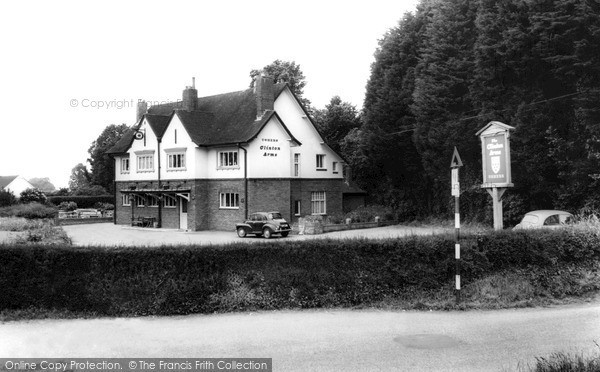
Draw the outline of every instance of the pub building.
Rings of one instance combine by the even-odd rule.
[[[115,160],[115,224],[148,226],[190,230],[233,230],[236,223],[244,221],[250,213],[262,211],[278,211],[292,224],[301,216],[339,214],[364,204],[365,193],[347,180],[343,159],[327,145],[304,107],[286,83],[274,84],[272,77],[260,75],[256,79],[254,88],[200,98],[194,84],[185,88],[181,101],[148,107],[144,101],[138,102],[136,123],[108,152]]]

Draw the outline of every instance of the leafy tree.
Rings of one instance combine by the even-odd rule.
[[[114,159],[106,153],[124,134],[129,129],[126,124],[117,125],[113,124],[106,127],[95,141],[93,142],[88,150],[89,156],[88,161],[91,167],[91,170],[89,179],[92,184],[101,186],[110,192],[114,190],[114,178],[115,166]]]
[[[45,178],[35,178],[29,179],[29,183],[38,189],[45,193],[55,192],[56,188],[50,181],[48,177],[43,177]]]
[[[12,205],[17,203],[17,200],[13,192],[9,190],[2,189],[1,191],[0,189],[0,207],[3,207]]]
[[[260,70],[254,69],[250,71],[250,77],[251,79],[250,88],[254,87],[256,77],[263,73],[269,76],[273,77],[275,83],[288,83],[290,88],[307,109],[310,109],[310,101],[303,97],[303,90],[306,84],[305,77],[299,65],[292,61],[284,61],[277,59],[270,64],[265,66]]]
[[[21,203],[32,203],[36,202],[38,203],[45,204],[47,200],[46,196],[43,192],[38,189],[34,188],[29,188],[23,191],[22,191],[20,195],[20,199],[19,199]]]
[[[425,31],[429,20],[427,16],[430,8],[429,4],[422,4],[419,11],[414,15],[407,12],[396,28],[389,30],[383,37],[375,54],[375,61],[371,67],[371,76],[367,84],[364,106],[364,124],[361,130],[350,136],[342,147],[349,148],[344,151],[350,162],[359,185],[369,192],[376,203],[391,205],[408,215],[426,214],[428,182],[423,170],[421,158],[413,142],[413,136],[416,123],[411,109],[415,80],[415,72],[419,59]]]
[[[81,188],[90,186],[90,180],[91,176],[85,165],[79,162],[71,171],[71,175],[69,181],[69,189],[73,192]]]
[[[340,152],[340,146],[345,136],[353,129],[360,127],[360,118],[355,106],[347,102],[343,102],[339,96],[333,96],[329,104],[327,104],[323,110],[315,110],[314,115],[315,123],[320,132],[324,137],[325,141],[337,152]]]
[[[463,193],[461,208],[468,218],[484,219],[490,198],[478,187],[481,181],[480,144],[474,134],[489,121],[497,120],[516,127],[512,137],[513,180],[516,186],[507,193],[507,215],[517,215],[530,208],[600,208],[600,132],[600,53],[600,6],[597,2],[582,0],[509,0],[500,2],[492,0],[466,1],[422,0],[415,14],[406,14],[397,27],[385,34],[375,55],[364,103],[364,125],[347,136],[341,147],[355,152],[349,159],[363,186],[383,204],[414,208],[414,213],[445,214],[450,212],[448,163],[454,146],[458,146],[464,165],[461,174]]]

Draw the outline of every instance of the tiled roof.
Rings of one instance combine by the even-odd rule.
[[[299,143],[292,135],[275,112],[268,110],[261,118],[257,119],[256,97],[253,89],[198,98],[197,110],[191,111],[181,110],[181,102],[176,102],[159,105],[151,106],[145,116],[157,137],[162,137],[167,126],[171,119],[172,115],[177,115],[194,143],[200,146],[208,146],[243,143],[254,139],[270,119],[274,116],[282,123],[289,136],[295,141]],[[134,126],[108,152],[114,154],[123,153],[127,151],[131,145],[136,127]],[[274,93],[275,99],[285,90],[286,84],[274,84]]]
[[[146,114],[145,117],[157,138],[162,138],[170,121],[171,117],[170,115],[168,116],[156,115]]]
[[[0,176],[0,190],[5,188],[7,186],[15,179],[19,176],[16,175],[14,176]]]

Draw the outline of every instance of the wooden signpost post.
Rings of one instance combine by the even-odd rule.
[[[482,186],[492,196],[493,202],[493,210],[494,230],[503,230],[503,220],[502,197],[507,188],[514,186],[511,179],[510,144],[510,131],[516,128],[493,120],[475,134],[481,138],[482,152],[483,182]]]

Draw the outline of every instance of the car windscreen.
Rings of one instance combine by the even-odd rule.
[[[283,219],[282,215],[279,213],[270,213],[269,215],[270,219]]]

